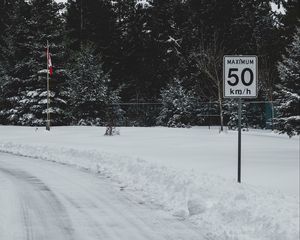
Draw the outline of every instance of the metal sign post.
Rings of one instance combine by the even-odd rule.
[[[238,178],[237,176],[238,183],[241,183],[241,114],[242,102],[241,98],[239,98],[238,103]]]
[[[241,128],[242,102],[242,98],[256,98],[257,96],[258,67],[258,62],[256,56],[224,56],[223,61],[223,94],[224,98],[238,98],[238,164],[237,179],[238,183],[241,183]]]

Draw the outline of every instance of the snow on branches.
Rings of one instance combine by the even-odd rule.
[[[142,9],[146,9],[153,6],[151,4],[152,1],[150,0],[136,0],[136,2],[135,7],[137,8],[141,7]]]

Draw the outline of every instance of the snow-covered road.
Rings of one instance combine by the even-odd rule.
[[[202,240],[201,233],[188,223],[174,218],[167,213],[153,207],[144,205],[135,201],[122,189],[103,177],[60,164],[29,158],[0,153],[0,240],[7,240],[70,240],[103,240],[141,240],[180,239],[189,240],[193,239]]]

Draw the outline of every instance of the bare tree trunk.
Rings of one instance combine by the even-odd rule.
[[[219,104],[220,118],[220,128],[221,126],[220,130],[223,131],[223,124],[224,126],[223,119],[223,104],[222,100],[221,85],[219,80],[218,83],[218,100]]]
[[[219,67],[217,63],[215,62],[214,68],[215,72],[215,77],[217,82],[218,98],[219,107],[220,115],[220,131],[224,132],[223,131],[224,129],[223,116],[223,107],[222,90],[222,86],[219,75],[218,67]],[[219,56],[219,59],[222,59],[222,57]],[[216,48],[216,45],[215,46]]]
[[[224,51],[221,44],[217,42],[217,35],[215,33],[214,40],[210,45],[206,46],[203,43],[199,53],[193,56],[197,59],[197,64],[200,71],[207,75],[207,76],[211,81],[210,86],[214,91],[215,95],[218,100],[220,115],[220,130],[223,131],[224,129],[223,112],[222,85],[221,80],[222,82],[221,71],[222,67],[223,55]]]

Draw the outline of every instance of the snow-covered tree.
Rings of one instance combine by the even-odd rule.
[[[300,115],[299,111],[300,93],[300,28],[297,28],[295,33],[291,44],[286,50],[287,54],[283,56],[283,60],[278,64],[278,68],[280,79],[280,83],[277,87],[278,90],[274,94],[280,106],[277,109],[279,115],[276,121],[276,128],[281,132],[286,133],[290,136],[296,134],[300,134]]]
[[[63,37],[62,30],[63,23],[60,15],[61,5],[52,0],[33,0],[29,1],[20,1],[16,4],[13,12],[10,16],[11,20],[8,28],[6,32],[6,40],[9,51],[6,57],[9,68],[8,77],[8,81],[3,85],[5,96],[5,105],[1,112],[1,118],[7,119],[5,123],[24,125],[44,125],[46,118],[47,92],[46,69],[46,51],[47,39],[50,44],[50,50],[54,66],[54,72],[53,76],[50,80],[51,100],[51,123],[56,125],[65,123],[64,109],[66,105],[66,99],[64,88],[64,70],[63,72],[64,52],[62,42]]]
[[[113,121],[116,116],[115,114],[119,109],[110,106],[119,102],[118,90],[114,91],[110,90],[109,86],[110,78],[109,73],[105,72],[103,68],[103,63],[100,57],[95,54],[95,49],[88,45],[83,47],[79,53],[73,55],[73,57],[68,67],[68,81],[70,100],[69,104],[71,116],[76,123],[86,125],[95,124],[99,125],[109,121],[109,122]]]
[[[163,106],[158,118],[157,119],[157,124],[161,125],[165,125],[169,127],[184,127],[188,126],[194,122],[196,117],[193,113],[195,108],[195,98],[193,92],[185,89],[182,84],[182,81],[176,79],[169,84],[168,84],[166,88],[162,90],[161,95],[161,101]]]

